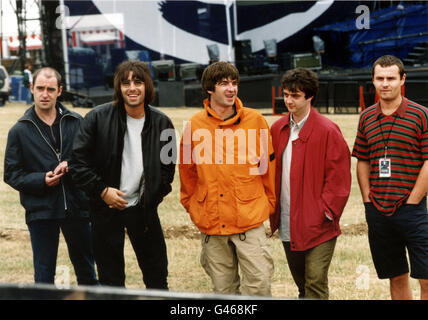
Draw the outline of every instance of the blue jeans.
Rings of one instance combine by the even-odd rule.
[[[95,271],[90,225],[88,219],[80,218],[69,218],[65,219],[43,220],[31,221],[28,225],[33,253],[34,275],[35,283],[48,283],[53,284],[54,282],[59,241],[60,231],[61,230],[68,248],[69,256],[75,270],[77,281],[79,285],[94,285],[98,284]]]
[[[32,97],[31,89],[28,87],[24,87],[24,90],[26,90],[25,95],[27,105],[31,105],[33,101],[33,95]]]

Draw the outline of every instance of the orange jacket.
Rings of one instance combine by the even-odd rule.
[[[211,235],[224,235],[242,233],[248,230],[259,226],[274,212],[275,200],[275,158],[268,124],[261,114],[256,110],[243,107],[242,102],[237,98],[235,103],[236,109],[236,115],[229,119],[224,121],[210,108],[208,98],[204,102],[204,109],[192,117],[185,127],[180,145],[180,160],[179,169],[181,185],[181,202],[195,224],[201,232]]]

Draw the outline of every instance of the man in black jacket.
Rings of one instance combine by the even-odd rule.
[[[175,170],[176,140],[172,122],[166,115],[149,105],[154,97],[154,90],[149,68],[144,63],[137,61],[126,61],[119,66],[114,76],[114,102],[100,105],[86,115],[75,138],[70,168],[74,182],[87,193],[91,201],[92,226],[95,258],[101,285],[118,286],[125,286],[124,242],[125,228],[130,239],[143,275],[143,280],[147,288],[167,289],[167,261],[166,246],[157,211],[157,207],[164,197],[170,192]]]
[[[54,283],[60,229],[67,244],[70,258],[75,270],[78,284],[83,285],[90,285],[97,284],[94,263],[89,220],[89,205],[88,200],[84,193],[75,187],[68,172],[68,161],[71,154],[73,139],[78,129],[82,117],[76,113],[68,111],[57,99],[61,94],[62,90],[60,73],[51,68],[42,68],[35,72],[30,88],[34,96],[34,103],[9,131],[5,154],[4,169],[4,181],[15,189],[19,191],[21,203],[25,209],[26,215],[26,221],[29,230],[33,252],[34,276],[36,283]]]

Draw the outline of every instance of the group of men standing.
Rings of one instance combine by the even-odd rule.
[[[215,293],[270,296],[273,259],[268,246],[264,222],[269,220],[272,235],[276,230],[283,244],[289,267],[301,298],[325,299],[329,298],[328,271],[340,231],[339,222],[351,190],[351,154],[338,126],[314,109],[318,88],[318,77],[311,70],[300,68],[287,71],[282,80],[284,100],[289,112],[275,122],[270,128],[260,112],[245,106],[238,96],[239,74],[235,66],[226,62],[215,62],[204,70],[200,84],[208,96],[203,102],[203,109],[190,118],[184,128],[179,150],[180,198],[182,204],[201,233],[201,265],[211,279]],[[170,191],[175,171],[176,139],[172,122],[166,115],[150,105],[154,98],[154,88],[148,67],[141,61],[125,61],[115,72],[113,101],[94,108],[84,118],[66,109],[57,99],[61,93],[61,76],[53,68],[42,68],[34,73],[31,88],[35,103],[9,132],[5,156],[4,181],[19,191],[31,238],[36,282],[53,283],[60,229],[64,235],[79,284],[125,286],[124,243],[126,228],[147,288],[167,289],[168,264],[166,246],[157,211],[158,206]],[[420,280],[422,298],[428,299],[428,215],[426,205],[426,193],[428,189],[428,109],[402,97],[400,87],[404,84],[405,76],[401,61],[393,56],[383,56],[373,64],[373,83],[379,95],[380,101],[362,112],[352,155],[358,159],[357,176],[366,210],[370,247],[378,277],[390,279],[392,298],[410,298],[406,249],[410,252],[411,276]]]

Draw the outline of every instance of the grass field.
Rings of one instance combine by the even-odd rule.
[[[378,280],[372,263],[368,245],[364,211],[355,174],[356,159],[352,159],[352,185],[351,194],[341,220],[341,224],[343,235],[339,237],[329,274],[330,298],[339,300],[358,299],[389,299],[389,283],[385,280]],[[33,283],[32,252],[28,233],[24,220],[24,211],[19,202],[19,193],[3,182],[3,170],[4,154],[8,130],[24,112],[27,107],[24,103],[8,103],[0,109],[0,174],[2,178],[0,184],[0,282],[19,283]],[[159,208],[159,214],[166,238],[169,263],[169,286],[171,291],[192,292],[211,292],[211,281],[205,274],[199,262],[200,245],[199,234],[179,201],[179,181],[178,170],[176,170],[172,193],[168,195]],[[288,268],[281,243],[275,235],[269,241],[275,264],[275,271],[272,281],[272,289],[273,297],[296,298],[297,291]],[[126,270],[126,284],[128,288],[144,288],[141,272],[128,239],[125,248]],[[328,117],[339,125],[351,150],[354,141],[358,119],[358,115],[335,115],[329,114]],[[194,108],[161,108],[173,121],[176,129],[181,135],[183,122],[200,109]],[[66,270],[70,270],[71,286],[76,284],[73,269],[69,260],[65,243],[61,237],[58,262],[60,276]],[[270,115],[272,110],[260,109],[270,125],[279,117]],[[416,280],[410,280],[414,297],[419,297],[419,286]],[[90,109],[73,108],[68,107],[84,116]]]

